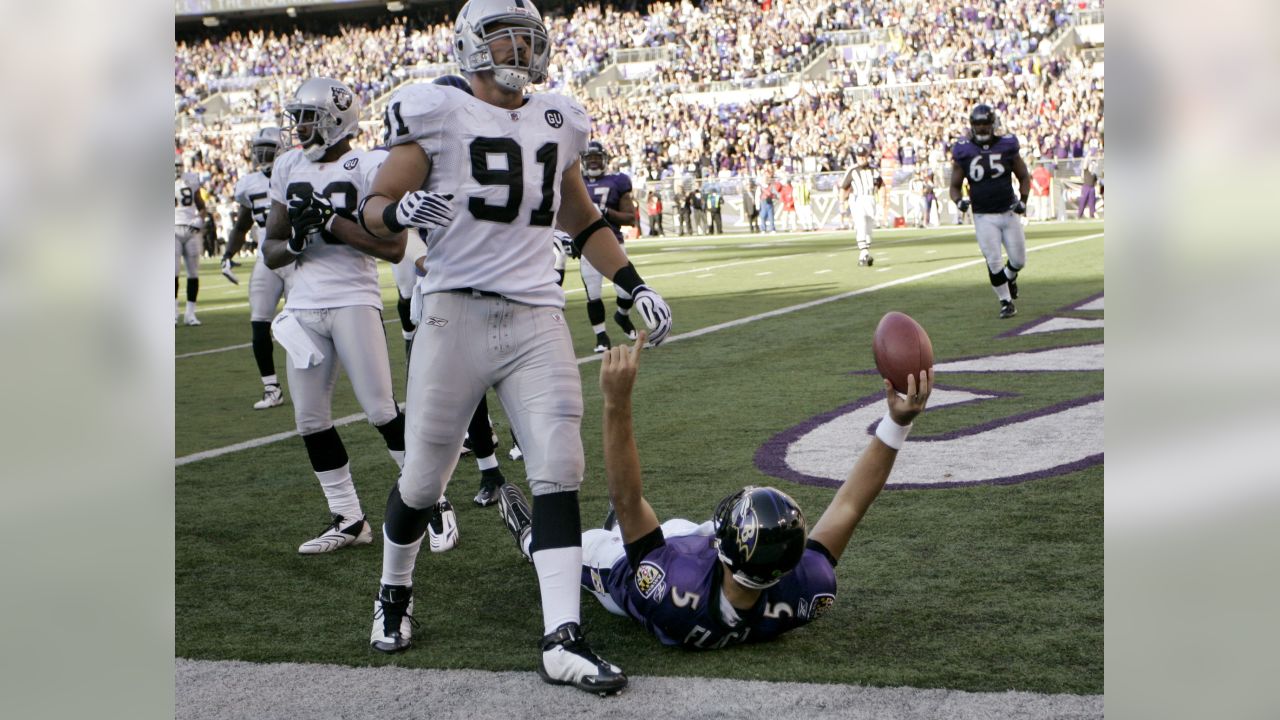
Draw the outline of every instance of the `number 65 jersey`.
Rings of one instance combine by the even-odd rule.
[[[430,158],[431,166],[425,190],[452,195],[457,216],[447,228],[428,234],[425,277],[420,287],[423,294],[467,287],[496,293],[529,305],[564,307],[564,293],[558,284],[552,254],[547,252],[561,199],[561,183],[564,172],[576,162],[588,142],[589,118],[578,102],[566,96],[548,93],[529,95],[520,108],[512,110],[494,106],[453,87],[419,83],[398,91],[385,110],[385,145],[417,143]]]
[[[973,212],[981,214],[1008,212],[1017,199],[1012,184],[1012,173],[1013,163],[1021,148],[1016,135],[1008,134],[994,137],[989,142],[981,143],[971,139],[958,141],[952,148],[952,158],[965,171]]]
[[[286,309],[320,309],[364,305],[382,309],[376,258],[346,244],[326,231],[319,231],[323,242],[311,242],[295,264],[291,287],[286,304]],[[388,156],[385,150],[364,151],[353,149],[332,162],[313,162],[305,158],[301,149],[294,148],[283,154],[276,160],[270,180],[270,200],[287,206],[290,197],[319,195],[332,203],[335,214],[354,222],[358,199],[369,193],[375,173]]]

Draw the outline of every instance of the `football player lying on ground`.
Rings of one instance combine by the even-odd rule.
[[[618,525],[611,529],[591,529],[583,534],[582,584],[611,612],[636,619],[664,644],[711,650],[738,643],[766,641],[810,622],[835,603],[835,568],[857,525],[883,487],[915,417],[924,410],[933,384],[933,369],[909,379],[907,396],[900,396],[885,379],[888,412],[827,509],[809,533],[801,510],[788,495],[770,487],[746,487],[721,500],[711,521],[699,524],[677,518],[661,524],[642,492],[640,462],[632,427],[631,398],[645,336],[642,331],[634,346],[611,347],[603,357],[600,380],[604,403],[604,457],[611,500]],[[504,520],[528,558],[530,512],[523,496],[511,483],[502,487],[499,501]]]

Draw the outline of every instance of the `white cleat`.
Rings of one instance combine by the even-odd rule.
[[[270,384],[265,387],[262,399],[254,403],[253,408],[256,410],[266,409],[282,405],[284,401],[282,389],[278,384]]]
[[[194,313],[187,313],[184,318],[184,324],[188,326],[199,326],[203,324],[198,320]]]
[[[418,623],[413,617],[413,609],[412,586],[381,585],[374,604],[374,616],[370,642],[373,649],[386,653],[398,652],[410,648],[413,627]]]
[[[561,685],[570,684],[584,691],[605,695],[617,693],[627,686],[628,680],[620,668],[602,659],[589,649],[578,623],[570,622],[562,625],[554,632],[542,638],[541,643],[543,654],[539,674],[546,683]]]
[[[428,525],[428,537],[430,550],[435,553],[443,553],[456,547],[459,541],[459,534],[456,513],[447,499],[443,498],[433,507],[433,515]]]
[[[297,551],[302,554],[319,554],[331,552],[349,546],[368,544],[372,542],[372,535],[370,526],[363,517],[354,522],[344,526],[345,519],[342,515],[334,514],[331,522],[319,536],[302,544]]]

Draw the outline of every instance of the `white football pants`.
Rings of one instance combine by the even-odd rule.
[[[372,425],[380,426],[394,419],[399,411],[394,400],[386,337],[379,309],[369,306],[349,306],[329,309],[289,309],[289,313],[296,318],[324,359],[316,365],[299,370],[291,357],[286,364],[290,392],[294,408],[296,428],[299,435],[308,435],[332,426],[331,404],[340,362],[351,383],[357,399]],[[465,419],[460,427],[465,432]]]
[[[994,274],[1000,272],[1003,267],[1002,246],[1007,254],[1009,263],[1020,270],[1026,265],[1025,232],[1018,215],[1010,210],[1002,213],[974,213],[973,217],[977,241],[984,256],[990,273]]]

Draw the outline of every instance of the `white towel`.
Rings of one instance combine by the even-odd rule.
[[[425,277],[419,276],[412,291],[410,301],[410,320],[416,327],[421,324],[423,300],[422,285]]]
[[[303,369],[318,365],[324,360],[325,356],[315,345],[306,331],[295,317],[287,311],[283,311],[274,318],[271,326],[274,337],[285,349],[296,368]]]

